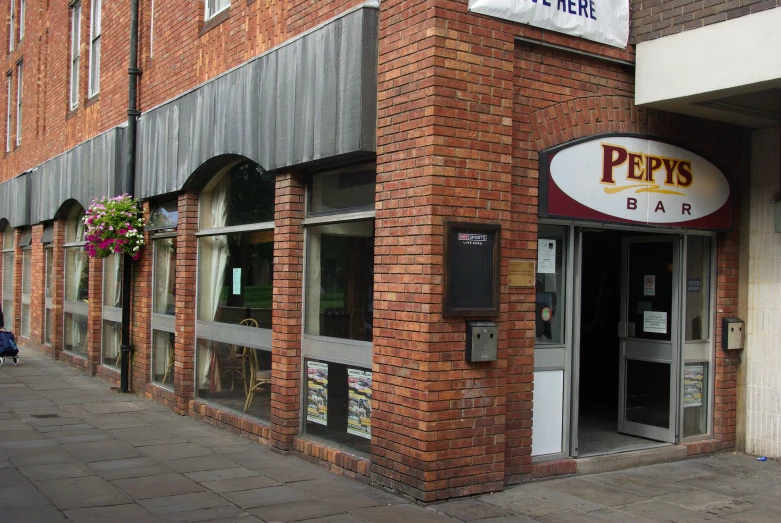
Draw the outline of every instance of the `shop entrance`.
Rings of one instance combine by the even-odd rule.
[[[678,282],[680,240],[678,235],[656,235],[624,231],[583,229],[580,235],[581,253],[579,285],[580,303],[579,350],[577,356],[578,375],[575,401],[577,417],[573,421],[573,455],[584,456],[640,449],[674,442],[676,435],[676,378],[678,343],[677,336],[680,306],[677,290]]]

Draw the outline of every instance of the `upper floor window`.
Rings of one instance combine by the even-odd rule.
[[[206,7],[205,20],[208,20],[213,17],[217,14],[230,7],[230,0],[205,0]]]
[[[79,94],[79,76],[80,54],[80,38],[81,16],[81,4],[75,4],[71,9],[71,34],[70,59],[71,63],[70,78],[70,109],[73,110],[78,106]]]
[[[13,51],[15,42],[14,40],[15,34],[15,10],[16,4],[15,0],[10,0],[9,4],[10,8],[9,34],[9,52]]]
[[[9,152],[11,150],[11,146],[12,118],[12,75],[9,71],[6,78],[7,82],[7,100],[6,127],[6,152]]]
[[[18,147],[21,143],[22,137],[22,108],[23,86],[23,63],[21,60],[17,65],[17,96],[16,119],[16,144]]]
[[[91,7],[90,53],[89,78],[89,96],[91,97],[97,94],[100,88],[100,41],[102,20],[101,19],[101,0],[94,0]]]
[[[19,42],[24,38],[25,28],[26,0],[20,0],[19,17]]]

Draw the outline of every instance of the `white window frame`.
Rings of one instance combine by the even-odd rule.
[[[102,29],[102,17],[101,12],[102,0],[93,0],[91,7],[90,22],[90,35],[89,72],[88,79],[89,97],[91,98],[99,93],[100,89],[100,45]]]
[[[154,37],[154,28],[155,6],[155,1],[151,0],[150,13],[150,42],[149,55],[151,59],[153,57]]]
[[[21,42],[24,37],[25,29],[26,0],[20,0],[19,7],[19,42]]]
[[[70,110],[76,109],[79,104],[80,49],[81,25],[81,4],[77,3],[71,6],[71,31],[70,78],[69,82],[70,88],[70,98],[69,103]]]
[[[231,4],[230,0],[205,0],[205,21],[207,21],[223,11],[229,8]]]
[[[12,73],[8,72],[6,76],[7,84],[7,104],[6,127],[6,152],[10,152],[11,148],[12,132],[12,93],[13,95],[12,86]]]
[[[14,51],[15,41],[15,0],[10,0],[10,15],[9,38],[9,52]]]
[[[22,109],[23,87],[23,67],[24,63],[20,60],[17,64],[17,90],[16,113],[16,146],[21,145],[22,137]]]

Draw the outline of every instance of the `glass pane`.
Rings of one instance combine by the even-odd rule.
[[[89,269],[88,256],[85,250],[79,247],[66,248],[65,283],[64,295],[66,300],[87,302],[88,298]]]
[[[153,335],[152,360],[152,381],[158,384],[170,387],[173,387],[173,379],[174,349],[175,337],[174,333],[160,331],[154,330]]]
[[[175,315],[175,278],[176,256],[176,238],[167,238],[165,239],[159,239],[154,241],[155,270],[154,289],[154,312],[160,314]]]
[[[628,322],[634,325],[634,334],[630,331],[630,337],[671,341],[671,332],[673,280],[673,242],[643,242],[629,244],[628,299]]]
[[[626,421],[665,428],[669,428],[670,401],[670,364],[637,360],[626,360],[626,390],[625,417]]]
[[[26,337],[30,337],[30,305],[23,303],[21,311],[21,335]]]
[[[198,339],[197,359],[197,394],[199,398],[206,399],[223,407],[266,421],[270,421],[271,363],[271,352],[262,350],[235,346],[217,342]]]
[[[686,300],[686,312],[685,337],[686,341],[705,340],[709,339],[710,333],[710,285],[711,249],[711,237],[688,236],[687,243]]]
[[[263,170],[257,163],[247,162],[234,167],[228,171],[215,177],[201,195],[200,224],[201,229],[208,229],[274,221],[275,179],[273,175]]]
[[[51,298],[53,290],[53,281],[52,277],[53,271],[53,252],[52,248],[44,248],[45,258],[45,298]]]
[[[121,327],[121,323],[110,321],[103,321],[102,346],[102,361],[104,365],[115,367],[120,367]]]
[[[535,317],[536,329],[536,344],[564,344],[564,339],[565,283],[564,274],[566,226],[538,225],[538,263],[536,279],[536,313]]]
[[[84,219],[85,213],[78,205],[72,210],[66,223],[66,231],[65,239],[66,243],[78,242],[83,241],[85,229]]]
[[[45,323],[44,334],[44,343],[50,345],[51,345],[52,341],[53,321],[52,313],[52,309],[47,308],[45,311],[45,315],[44,319]]]
[[[72,353],[86,357],[87,353],[88,332],[87,327],[87,317],[82,315],[74,314],[65,312],[64,317],[64,336],[65,350]]]
[[[317,226],[308,229],[308,242],[306,308],[306,332],[310,334],[365,341],[372,341],[373,308],[374,221],[367,221]]]
[[[3,260],[2,294],[3,312],[5,320],[5,326],[9,329],[13,329],[13,320],[14,316],[13,297],[14,273],[14,252],[6,252],[2,254]]]
[[[114,254],[103,259],[103,305],[111,307],[121,307],[122,297],[122,285],[123,257],[121,254]]]
[[[307,402],[304,407],[306,419],[305,430],[308,435],[315,436],[366,454],[370,454],[371,416],[371,388],[372,374],[370,370],[349,367],[338,363],[307,360],[306,364],[307,380]]]
[[[376,165],[372,163],[313,175],[309,203],[309,212],[314,213],[359,208],[374,208],[376,181]]]
[[[254,318],[261,328],[271,328],[272,317],[273,263],[273,231],[254,231],[249,232],[200,238],[199,244],[199,268],[198,319],[208,321],[236,324],[246,318]]]
[[[708,430],[707,426],[708,384],[708,363],[703,362],[684,365],[684,382],[683,405],[684,410],[683,429],[683,437],[706,434]]]
[[[31,271],[32,251],[28,249],[22,250],[22,295],[29,296],[31,292]]]
[[[147,229],[150,230],[175,228],[178,222],[178,202],[175,200],[171,200],[154,207],[150,214],[150,217],[147,223]]]
[[[8,225],[3,232],[3,250],[14,249],[14,229]]]

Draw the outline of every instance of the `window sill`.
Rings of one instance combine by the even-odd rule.
[[[65,119],[66,121],[72,118],[78,114],[79,106],[76,106],[76,107],[66,113],[66,117]]]
[[[98,92],[90,98],[88,98],[84,105],[85,109],[86,108],[90,106],[99,101],[99,99],[100,93]]]
[[[228,7],[205,22],[199,34],[199,38],[205,34],[225,21],[230,17],[230,7]]]

